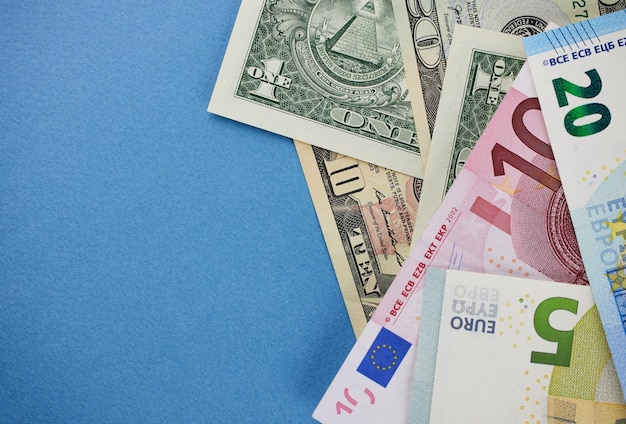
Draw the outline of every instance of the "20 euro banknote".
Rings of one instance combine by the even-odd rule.
[[[597,306],[623,389],[626,388],[626,236],[624,217],[626,174],[626,144],[624,137],[626,122],[623,118],[626,95],[623,72],[626,61],[626,11],[621,11],[530,37],[524,41],[546,123],[565,190],[565,196],[572,213],[572,219]]]

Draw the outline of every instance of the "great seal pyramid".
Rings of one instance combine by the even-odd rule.
[[[378,64],[379,60],[377,45],[377,40],[374,3],[369,0],[358,13],[351,17],[343,27],[331,38],[327,41],[326,46],[327,49],[336,53],[344,55],[363,62]]]

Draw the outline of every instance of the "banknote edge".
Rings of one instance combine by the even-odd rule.
[[[428,123],[426,116],[426,109],[422,93],[422,85],[416,58],[414,52],[414,48],[411,30],[410,32],[408,13],[405,7],[401,6],[406,3],[398,0],[391,0],[392,5],[396,22],[396,26],[406,74],[406,78],[413,112],[416,131],[424,169],[426,169],[431,142],[431,136]]]
[[[339,255],[334,256],[333,251],[336,250],[331,242],[330,238],[337,239],[340,243],[341,239],[339,232],[331,225],[326,229],[321,220],[327,218],[334,221],[333,212],[327,203],[323,202],[316,202],[314,196],[314,192],[323,191],[323,187],[317,187],[317,180],[314,175],[309,176],[309,173],[313,174],[315,170],[311,164],[316,161],[311,145],[294,139],[294,144],[300,163],[302,170],[316,214],[319,226],[322,232],[328,253],[332,263],[336,279],[336,284],[338,285],[356,338],[358,338],[367,324],[358,292],[354,287],[348,284],[342,284],[339,277],[340,262],[344,262],[344,258]],[[351,303],[358,304],[360,314],[353,310]],[[350,268],[347,263],[343,266]]]

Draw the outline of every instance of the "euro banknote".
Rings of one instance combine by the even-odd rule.
[[[410,418],[410,424],[467,422],[481,423],[619,423],[626,419],[626,407],[617,375],[589,286],[582,286],[505,276],[488,275],[470,272],[431,268],[427,271],[418,350]]]
[[[580,0],[576,1],[564,0],[529,0],[525,1],[507,0],[394,0],[393,4],[398,25],[398,33],[406,67],[409,72],[407,76],[417,121],[427,123],[418,126],[417,131],[423,159],[428,160],[430,147],[429,142],[435,127],[436,117],[446,70],[449,51],[456,25],[468,25],[521,36],[533,35],[543,31],[548,23],[564,25],[600,15],[604,15],[626,7],[626,0]]]
[[[313,416],[320,422],[353,423],[407,423],[421,316],[425,273],[429,266],[556,281],[581,285],[588,284],[559,178],[552,155],[538,101],[527,67],[523,67],[432,220],[414,246],[412,251],[317,407]],[[390,345],[395,352],[390,356],[383,354],[378,362],[378,354]]]
[[[417,177],[423,177],[422,162],[391,0],[362,1],[308,0],[243,0],[233,30],[208,108],[211,112],[394,170]]]
[[[401,173],[301,142],[295,141],[296,148],[319,221],[355,335],[359,336],[409,254],[414,222],[418,211],[422,180]]]
[[[572,212],[572,218],[593,293],[623,389],[626,385],[626,249],[624,212],[626,205],[624,189],[626,183],[626,144],[624,140],[626,122],[623,118],[626,95],[623,73],[626,62],[626,11],[622,11],[550,31],[524,40],[530,65],[565,191],[565,197]]]
[[[515,79],[525,60],[525,53],[521,37],[460,25],[456,27],[456,37],[450,52],[450,58],[439,107],[429,157],[431,166],[427,167],[425,174],[421,210],[421,215],[416,219],[415,238],[419,236],[437,210],[445,194],[460,171],[474,146]]]

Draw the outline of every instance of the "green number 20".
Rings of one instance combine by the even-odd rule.
[[[574,330],[564,331],[558,330],[551,326],[549,322],[550,315],[557,310],[564,310],[576,314],[578,307],[578,301],[568,298],[557,297],[547,299],[538,305],[534,317],[534,328],[538,335],[545,340],[557,343],[556,353],[551,353],[531,351],[531,363],[543,364],[569,367],[570,364],[574,334]]]
[[[602,131],[611,123],[611,113],[607,106],[601,103],[594,102],[578,106],[570,110],[564,117],[564,125],[567,132],[571,135],[576,137],[580,137],[592,135]],[[590,84],[586,87],[582,87],[562,78],[553,79],[552,82],[559,106],[562,107],[569,105],[569,103],[566,92],[576,97],[588,99],[595,97],[599,94],[602,88],[602,81],[596,69],[592,69],[584,73],[590,78]],[[575,124],[577,120],[594,115],[599,115],[598,120],[580,125]]]

